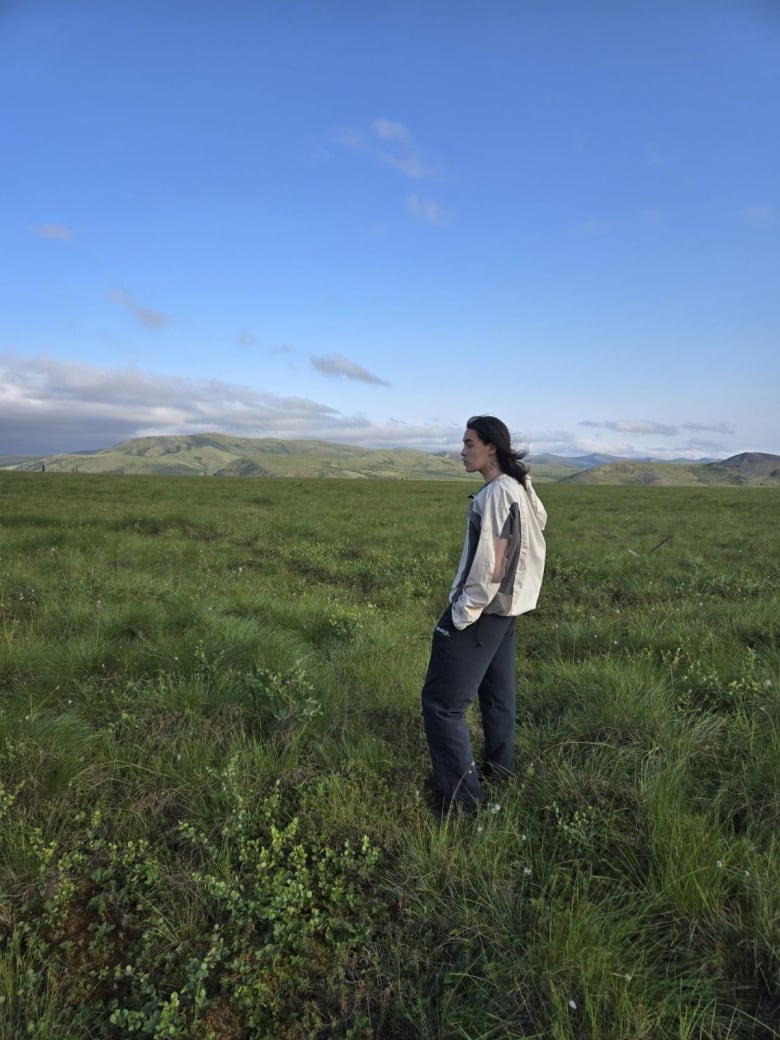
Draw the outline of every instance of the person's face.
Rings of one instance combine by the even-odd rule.
[[[474,429],[468,428],[465,432],[463,438],[463,447],[460,454],[467,472],[480,472],[486,480],[491,467],[491,463],[495,458],[496,449],[494,445],[484,443]]]

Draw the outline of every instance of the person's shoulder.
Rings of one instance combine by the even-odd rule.
[[[490,501],[496,503],[517,501],[521,493],[521,486],[513,477],[502,473],[499,477],[484,486],[483,490],[485,501]]]
[[[498,492],[508,496],[514,500],[520,498],[524,486],[515,478],[507,474],[502,474],[494,483],[499,485]]]

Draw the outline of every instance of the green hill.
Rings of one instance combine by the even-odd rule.
[[[375,450],[314,440],[286,441],[275,439],[237,438],[219,434],[185,435],[136,438],[90,454],[57,454],[25,462],[12,468],[24,471],[36,471],[45,466],[47,472],[235,476],[318,478],[447,479],[466,478],[461,461],[424,452],[404,449]]]
[[[780,486],[780,456],[763,453],[743,453],[719,462],[705,463],[673,463],[625,460],[606,464],[564,478],[567,483],[595,485],[635,485],[680,486],[704,485],[719,486]]]
[[[475,479],[465,472],[458,452],[431,453],[408,449],[372,449],[318,440],[292,440],[243,438],[215,433],[191,435],[172,435],[135,438],[95,452],[53,454],[36,458],[0,456],[0,469],[93,474],[286,477],[305,479],[332,478],[422,480]],[[548,454],[527,457],[531,473],[538,483],[557,481],[594,485],[715,485],[780,486],[780,456],[762,453],[744,453],[717,463],[619,460],[598,464],[598,456],[570,459]]]

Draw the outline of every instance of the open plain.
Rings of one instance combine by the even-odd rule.
[[[405,1040],[767,1040],[780,1036],[780,492],[772,488],[540,486],[549,514],[548,569],[538,611],[523,617],[518,628],[518,775],[494,795],[502,811],[438,827],[429,818],[428,762],[418,703],[432,627],[444,604],[460,548],[470,485],[463,481],[364,481],[72,475],[0,472],[0,1035],[5,1040],[97,1040],[114,1037],[244,1040],[341,1037]]]

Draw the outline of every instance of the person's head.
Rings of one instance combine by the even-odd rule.
[[[462,458],[468,472],[480,472],[487,482],[504,473],[511,476],[521,483],[525,482],[527,470],[522,460],[525,452],[513,450],[510,433],[506,425],[497,417],[482,415],[469,418],[463,440]]]

